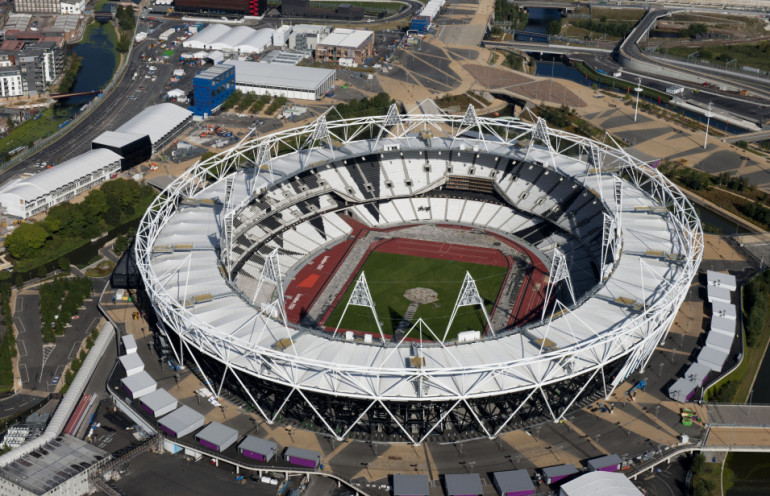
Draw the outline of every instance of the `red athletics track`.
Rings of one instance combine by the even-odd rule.
[[[369,228],[345,215],[339,216],[352,226],[353,230],[349,239],[318,255],[301,269],[286,289],[287,317],[290,322],[299,322],[321,293],[355,242],[369,230],[376,231],[381,230]],[[378,243],[373,243],[361,259],[345,285],[345,290],[349,286],[370,253],[375,251],[458,261],[508,267],[512,265],[506,256],[494,249],[402,238],[396,238]],[[523,246],[495,233],[487,232],[501,241],[527,255],[531,264],[517,293],[512,315],[507,325],[520,325],[528,321],[538,318],[544,296],[548,271],[543,262],[529,250]],[[343,289],[328,310],[327,314],[336,306],[344,291]],[[464,226],[441,225],[440,227],[467,230]],[[400,226],[383,231],[393,231],[409,226]],[[321,319],[322,323],[328,315],[324,315]]]
[[[502,253],[495,249],[429,241],[401,238],[395,238],[377,246],[372,252],[381,252],[419,257],[432,258],[503,267],[508,267],[508,262]]]

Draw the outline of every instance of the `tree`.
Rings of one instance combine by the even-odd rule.
[[[548,35],[558,35],[561,31],[562,26],[561,21],[560,19],[555,19],[548,23],[546,31]]]
[[[70,268],[70,262],[68,258],[66,257],[60,257],[57,262],[58,266],[62,272],[69,272]]]
[[[47,274],[47,270],[45,266],[46,265],[41,265],[37,268],[36,273],[36,277],[40,278],[41,279],[45,278]]]
[[[705,456],[701,453],[696,453],[693,457],[691,468],[692,472],[696,475],[702,472],[705,466],[706,461]]]
[[[14,284],[17,288],[21,288],[25,281],[23,276],[21,273],[15,272],[14,275]]]
[[[33,224],[25,223],[16,228],[5,240],[5,246],[13,257],[17,259],[22,259],[37,254],[44,246],[49,234],[46,229],[37,223]]]

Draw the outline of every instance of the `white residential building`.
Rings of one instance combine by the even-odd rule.
[[[85,9],[86,5],[86,0],[67,0],[60,3],[61,10],[60,14],[82,14]]]
[[[23,86],[21,73],[18,68],[13,67],[11,68],[6,68],[0,69],[0,97],[4,98],[8,97],[23,96]]]

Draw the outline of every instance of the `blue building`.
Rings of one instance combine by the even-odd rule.
[[[193,81],[194,93],[194,98],[192,110],[195,115],[200,116],[209,116],[220,107],[235,89],[235,68],[231,65],[222,64],[212,67],[196,75]]]

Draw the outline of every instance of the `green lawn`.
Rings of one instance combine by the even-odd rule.
[[[32,119],[25,122],[16,128],[7,136],[0,140],[0,155],[8,152],[20,146],[28,146],[32,145],[34,141],[52,134],[58,130],[58,125],[67,120],[69,116],[65,111],[56,112],[53,108],[49,108],[42,111],[42,116],[37,119]]]
[[[754,44],[738,44],[710,45],[703,47],[688,47],[672,46],[663,51],[671,55],[682,57],[686,57],[697,51],[701,60],[708,61],[713,64],[719,66],[731,61],[737,58],[737,67],[748,66],[766,71],[770,70],[770,42],[761,42]]]
[[[442,338],[467,270],[474,279],[480,294],[486,303],[487,312],[490,312],[503,283],[507,269],[501,267],[387,253],[376,252],[369,255],[362,268],[367,280],[384,333],[392,334],[411,302],[403,296],[407,289],[422,287],[432,289],[438,294],[438,303],[420,305],[412,321],[422,318],[438,336]],[[486,322],[479,307],[465,307],[459,310],[449,334],[450,339],[465,330],[482,330]],[[350,306],[340,328],[377,333],[376,324],[369,308]],[[352,283],[324,325],[331,328],[336,327],[354,285]],[[427,339],[434,339],[426,330],[423,337]],[[416,332],[410,336],[418,337]]]

